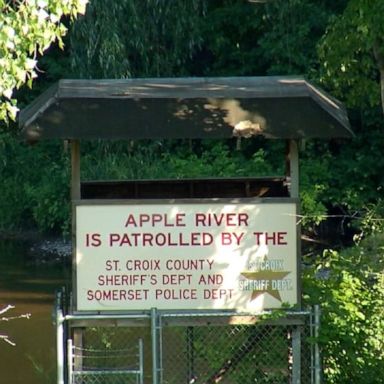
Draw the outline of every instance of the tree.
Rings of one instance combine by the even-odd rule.
[[[334,19],[323,38],[319,48],[320,59],[323,63],[322,81],[333,89],[335,95],[344,99],[350,107],[358,107],[365,106],[372,107],[380,105],[380,93],[381,95],[381,107],[384,113],[384,2],[380,0],[350,0],[342,14]]]
[[[10,118],[14,120],[18,111],[16,101],[13,96],[14,90],[26,83],[31,87],[33,79],[38,76],[37,61],[39,56],[43,55],[47,48],[56,40],[62,48],[63,44],[62,38],[67,30],[62,21],[62,16],[68,16],[73,19],[80,13],[84,13],[87,0],[0,0],[0,66],[1,70],[0,85],[0,121],[8,122]]]
[[[202,39],[199,27],[205,8],[205,0],[188,1],[184,0],[122,0],[111,2],[103,0],[92,0],[86,15],[78,20],[73,26],[71,33],[71,52],[73,68],[76,75],[83,78],[118,78],[141,77],[178,76],[185,75],[185,64],[199,45]]]

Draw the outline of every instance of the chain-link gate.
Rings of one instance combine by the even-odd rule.
[[[83,331],[82,347],[74,346],[71,339],[68,340],[68,372],[69,384],[117,384],[121,383],[130,384],[143,384],[143,377],[144,373],[143,368],[143,340],[139,338],[136,344],[125,337],[121,331],[123,329],[103,328],[88,328]]]

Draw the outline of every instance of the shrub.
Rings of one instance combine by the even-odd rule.
[[[319,340],[322,352],[325,381],[330,384],[341,384],[350,383],[369,384],[382,383],[382,373],[384,368],[384,233],[379,233],[371,236],[352,248],[340,252],[326,250],[315,266],[305,271],[304,288],[306,302],[311,304],[322,303],[322,316]]]

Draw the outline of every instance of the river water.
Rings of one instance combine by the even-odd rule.
[[[6,321],[0,321],[0,335],[7,335],[17,346],[12,346],[0,339],[0,383],[9,384],[43,384],[56,382],[56,366],[55,328],[52,321],[52,314],[55,292],[68,281],[69,271],[63,262],[51,262],[49,258],[41,260],[31,255],[30,247],[23,243],[12,241],[0,241],[0,310],[10,304],[16,307],[0,317],[18,316],[28,313],[32,314],[29,319],[23,318]]]

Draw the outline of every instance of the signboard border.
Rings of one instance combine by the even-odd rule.
[[[297,293],[295,310],[301,311],[301,299],[302,295],[301,282],[301,229],[299,217],[299,199],[290,197],[270,197],[266,198],[254,197],[246,198],[242,197],[240,198],[197,198],[171,199],[167,198],[161,199],[84,199],[72,201],[72,210],[73,214],[72,223],[72,288],[73,295],[72,300],[72,313],[77,314],[118,314],[122,315],[127,314],[139,314],[148,312],[151,310],[108,310],[104,311],[92,310],[77,310],[77,265],[76,261],[77,239],[76,235],[77,229],[77,206],[120,205],[148,205],[193,204],[265,204],[273,203],[276,204],[294,204],[296,215],[296,275],[296,280]],[[234,312],[234,309],[208,310],[192,310],[180,309],[178,310],[161,310],[161,312],[172,313],[194,313],[198,314],[203,312],[212,315],[216,313],[221,313],[225,314]],[[292,308],[287,308],[287,310],[292,310]],[[238,315],[242,312],[236,312]]]

